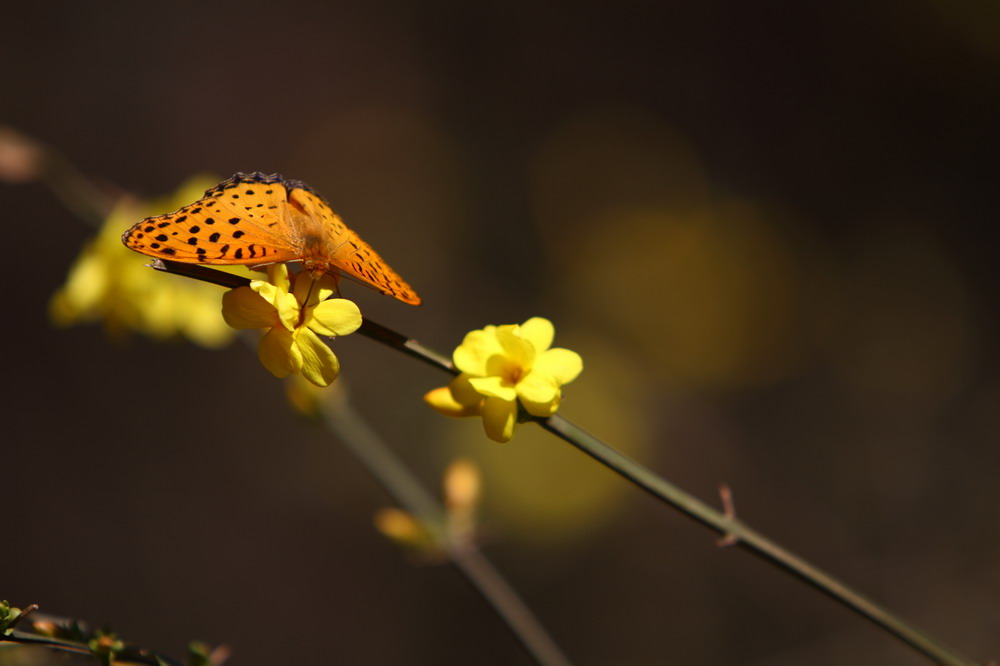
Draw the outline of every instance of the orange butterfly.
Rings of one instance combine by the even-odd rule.
[[[147,218],[131,227],[122,236],[123,243],[132,250],[161,259],[189,263],[260,266],[280,262],[301,261],[304,269],[317,278],[323,274],[346,275],[408,304],[419,305],[421,300],[414,290],[393,271],[371,247],[359,238],[313,189],[301,181],[283,179],[280,174],[238,173],[205,192],[203,198],[173,213]]]

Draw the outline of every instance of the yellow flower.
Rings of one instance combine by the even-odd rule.
[[[221,347],[232,339],[233,332],[219,314],[219,287],[175,275],[167,275],[148,268],[149,259],[128,250],[121,242],[121,231],[140,218],[166,210],[177,209],[215,181],[211,178],[198,177],[186,182],[172,197],[147,203],[123,199],[108,217],[97,236],[85,245],[70,270],[64,285],[53,295],[48,307],[54,324],[62,326],[101,320],[110,333],[120,335],[130,330],[161,339],[181,336],[206,347]]]
[[[375,524],[378,531],[398,544],[426,558],[439,559],[450,551],[467,548],[474,545],[476,534],[475,512],[480,496],[480,476],[478,468],[471,460],[459,459],[452,462],[445,471],[443,482],[445,513],[441,516],[418,516],[397,508],[382,509],[375,514]]]
[[[461,373],[448,386],[431,391],[424,398],[434,409],[448,416],[482,416],[487,437],[499,442],[510,441],[518,420],[518,403],[532,417],[547,417],[556,412],[561,400],[561,387],[576,378],[582,370],[582,359],[576,352],[560,348],[550,349],[555,329],[549,320],[535,316],[520,325],[489,326],[469,333],[453,355],[454,364]]]
[[[147,267],[149,259],[126,249],[120,241],[121,230],[145,216],[180,207],[213,183],[214,179],[196,178],[183,185],[175,195],[164,200],[146,203],[125,200],[108,216],[96,238],[88,242],[71,268],[65,284],[52,296],[49,315],[58,326],[101,320],[110,332],[117,335],[132,330],[160,339],[182,336],[206,347],[221,347],[233,338],[233,330],[226,326],[219,312],[219,290],[217,286],[152,270]]]
[[[231,290],[223,296],[223,317],[230,326],[240,329],[263,328],[269,329],[261,339],[258,350],[260,361],[271,373],[280,378],[299,373],[316,386],[329,386],[339,374],[339,361],[319,336],[335,337],[354,333],[362,323],[361,313],[356,304],[349,300],[338,298],[329,299],[336,291],[336,280],[328,275],[314,281],[307,272],[290,276],[284,263],[268,266],[268,280],[253,280],[250,286]]]
[[[475,532],[475,514],[480,500],[481,478],[477,465],[469,459],[460,458],[452,462],[445,471],[443,482],[444,498],[448,529],[451,539],[455,541],[469,541]]]
[[[376,529],[385,536],[394,542],[416,553],[436,559],[440,556],[441,547],[437,535],[426,527],[421,521],[408,512],[395,508],[383,508],[376,512],[374,519]]]

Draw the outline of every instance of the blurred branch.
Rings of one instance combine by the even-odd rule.
[[[124,194],[108,184],[101,185],[76,168],[70,160],[51,147],[13,128],[0,125],[0,180],[15,183],[23,183],[38,180],[44,182],[63,205],[82,219],[96,226],[104,220]]]
[[[449,561],[500,616],[539,665],[546,666],[569,666],[570,662],[546,631],[537,618],[489,560],[473,545],[467,542],[457,542],[439,527],[439,519],[444,513],[444,509],[350,405],[345,395],[341,394],[330,400],[324,401],[322,415],[325,424],[372,475],[390,496],[421,522],[424,527],[434,535],[436,544],[442,546]]]

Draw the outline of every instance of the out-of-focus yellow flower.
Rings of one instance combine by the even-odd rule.
[[[290,276],[284,263],[268,266],[268,280],[253,280],[250,286],[231,290],[223,296],[223,316],[230,326],[240,329],[263,328],[269,329],[261,339],[258,350],[261,363],[278,378],[298,373],[317,386],[329,386],[339,374],[339,361],[319,336],[335,337],[354,333],[362,324],[362,316],[356,304],[346,299],[330,298],[336,291],[337,281],[329,275],[314,281],[307,272]]]
[[[462,372],[449,385],[426,393],[425,399],[434,409],[448,416],[482,416],[487,437],[499,442],[508,442],[513,435],[518,419],[518,402],[531,417],[547,417],[556,412],[561,400],[561,387],[576,378],[583,369],[582,358],[575,352],[560,348],[550,348],[554,335],[554,327],[548,319],[535,317],[520,325],[489,326],[469,333],[453,355],[455,366]]]
[[[219,287],[194,280],[154,271],[147,267],[150,260],[125,248],[120,241],[121,231],[138,219],[167,210],[176,209],[195,198],[214,183],[214,179],[200,177],[185,184],[169,199],[146,203],[127,201],[120,203],[107,219],[96,237],[86,245],[71,268],[66,282],[53,296],[50,302],[50,316],[57,325],[67,325],[102,320],[110,333],[121,335],[132,330],[160,339],[182,336],[205,347],[219,347],[229,342],[235,333],[225,323],[219,311]]]
[[[476,509],[479,502],[481,486],[478,467],[472,461],[460,458],[452,462],[445,471],[443,478],[444,514],[440,516],[416,516],[399,508],[387,508],[379,510],[375,516],[375,527],[386,537],[425,558],[439,559],[449,550],[474,546],[476,534]]]
[[[310,419],[315,419],[319,417],[323,401],[331,396],[330,391],[323,387],[317,386],[306,379],[300,374],[291,374],[285,382],[285,394],[290,404],[299,414]]]
[[[448,526],[452,539],[468,539],[475,531],[475,513],[479,503],[481,488],[481,477],[476,463],[464,458],[459,458],[451,463],[445,471],[443,482],[443,496],[448,519]]]
[[[397,508],[383,508],[376,512],[374,519],[376,529],[382,534],[394,542],[415,552],[438,555],[441,549],[435,535],[416,518],[412,514]]]

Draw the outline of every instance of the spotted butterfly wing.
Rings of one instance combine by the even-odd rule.
[[[327,266],[324,272],[345,274],[386,294],[413,305],[419,305],[421,301],[413,289],[366,243],[354,232],[345,226],[342,220],[317,193],[297,181],[293,181],[296,186],[289,193],[290,207],[300,215],[293,214],[293,220],[298,220],[304,241],[303,251],[306,268]]]
[[[267,175],[256,172],[249,174],[239,173],[208,190],[203,198],[173,213],[147,218],[125,232],[121,238],[127,247],[143,254],[172,261],[224,265],[238,264],[256,266],[280,262],[301,261],[305,269],[317,276],[326,273],[337,275],[343,274],[409,304],[418,305],[421,298],[360,237],[348,228],[319,195],[302,182],[285,180],[278,174]]]

